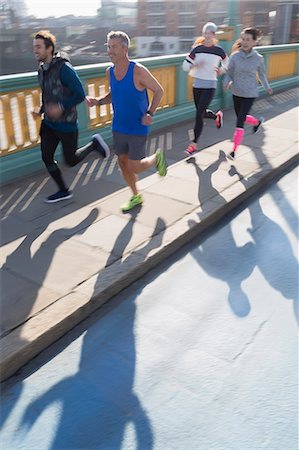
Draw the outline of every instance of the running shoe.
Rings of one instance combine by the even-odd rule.
[[[162,177],[166,176],[167,172],[167,163],[165,155],[163,150],[159,149],[156,152],[156,167],[159,174]]]
[[[122,212],[127,212],[131,210],[135,207],[142,204],[143,202],[143,198],[141,194],[136,194],[138,195],[133,195],[128,202],[122,205],[121,208]]]
[[[192,155],[194,153],[198,151],[196,150],[198,150],[196,145],[194,143],[190,143],[186,150],[185,149],[185,153],[189,154],[187,155]]]
[[[73,197],[73,193],[71,191],[67,190],[61,190],[52,195],[48,197],[44,200],[47,203],[53,203],[69,199]]]
[[[216,114],[217,118],[215,120],[216,126],[219,130],[223,125],[223,113],[220,109]]]
[[[93,141],[95,145],[95,149],[104,159],[109,158],[110,154],[110,150],[108,145],[101,136],[100,134],[96,134],[92,136],[92,141]]]
[[[262,117],[260,117],[259,120],[258,124],[254,126],[253,127],[253,133],[257,133],[259,131],[260,127],[263,123],[264,122],[264,118]]]
[[[228,155],[227,156],[229,159],[234,160],[235,154],[235,152],[233,151]]]

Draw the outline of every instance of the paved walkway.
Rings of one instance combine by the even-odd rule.
[[[55,190],[54,184],[44,171],[33,176],[2,187],[1,194],[2,213],[1,226],[2,251],[1,256],[1,363],[2,379],[9,377],[27,362],[109,299],[196,235],[214,224],[264,185],[298,162],[298,94],[293,89],[257,101],[254,108],[255,115],[263,113],[266,121],[260,132],[254,136],[247,127],[245,138],[234,162],[225,157],[231,148],[230,136],[233,132],[235,120],[233,111],[226,111],[224,129],[216,130],[212,122],[208,120],[201,141],[204,150],[192,158],[185,158],[184,152],[193,123],[186,123],[151,136],[149,147],[150,154],[159,146],[165,148],[169,163],[169,171],[166,179],[161,179],[154,171],[145,173],[138,183],[145,199],[144,205],[130,214],[122,214],[119,207],[130,195],[119,173],[115,157],[103,162],[92,156],[79,167],[63,170],[75,195],[73,200],[48,206],[41,200]],[[246,179],[246,190],[239,176]]]

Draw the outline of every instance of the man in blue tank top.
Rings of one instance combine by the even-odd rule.
[[[130,39],[126,33],[119,31],[111,31],[107,36],[107,47],[109,56],[113,64],[107,69],[106,74],[111,89],[101,98],[86,97],[88,106],[101,105],[112,103],[113,109],[113,116],[112,127],[114,148],[122,174],[133,194],[128,202],[121,206],[122,212],[127,212],[136,206],[141,205],[143,201],[142,195],[138,192],[136,184],[138,174],[155,165],[160,176],[165,176],[167,172],[167,165],[164,152],[158,149],[154,155],[146,157],[146,146],[149,127],[153,121],[153,116],[163,96],[163,89],[155,77],[143,66],[136,62],[129,60],[128,51],[130,44]],[[153,92],[152,100],[149,105],[147,89]]]

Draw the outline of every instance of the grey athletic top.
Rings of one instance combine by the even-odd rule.
[[[258,96],[258,91],[257,74],[264,89],[267,91],[270,87],[266,74],[266,70],[264,65],[263,56],[255,50],[252,50],[248,53],[241,49],[241,50],[235,53],[230,57],[228,69],[224,79],[224,84],[230,81],[232,81],[231,89],[233,94],[240,97],[253,98]]]

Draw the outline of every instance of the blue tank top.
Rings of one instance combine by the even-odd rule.
[[[119,81],[114,77],[114,65],[110,69],[110,84],[112,99],[113,111],[112,130],[120,133],[136,135],[147,135],[149,131],[149,127],[141,124],[141,120],[145,113],[147,112],[149,104],[147,90],[139,91],[134,84],[134,72],[135,62],[130,61],[126,75]]]

